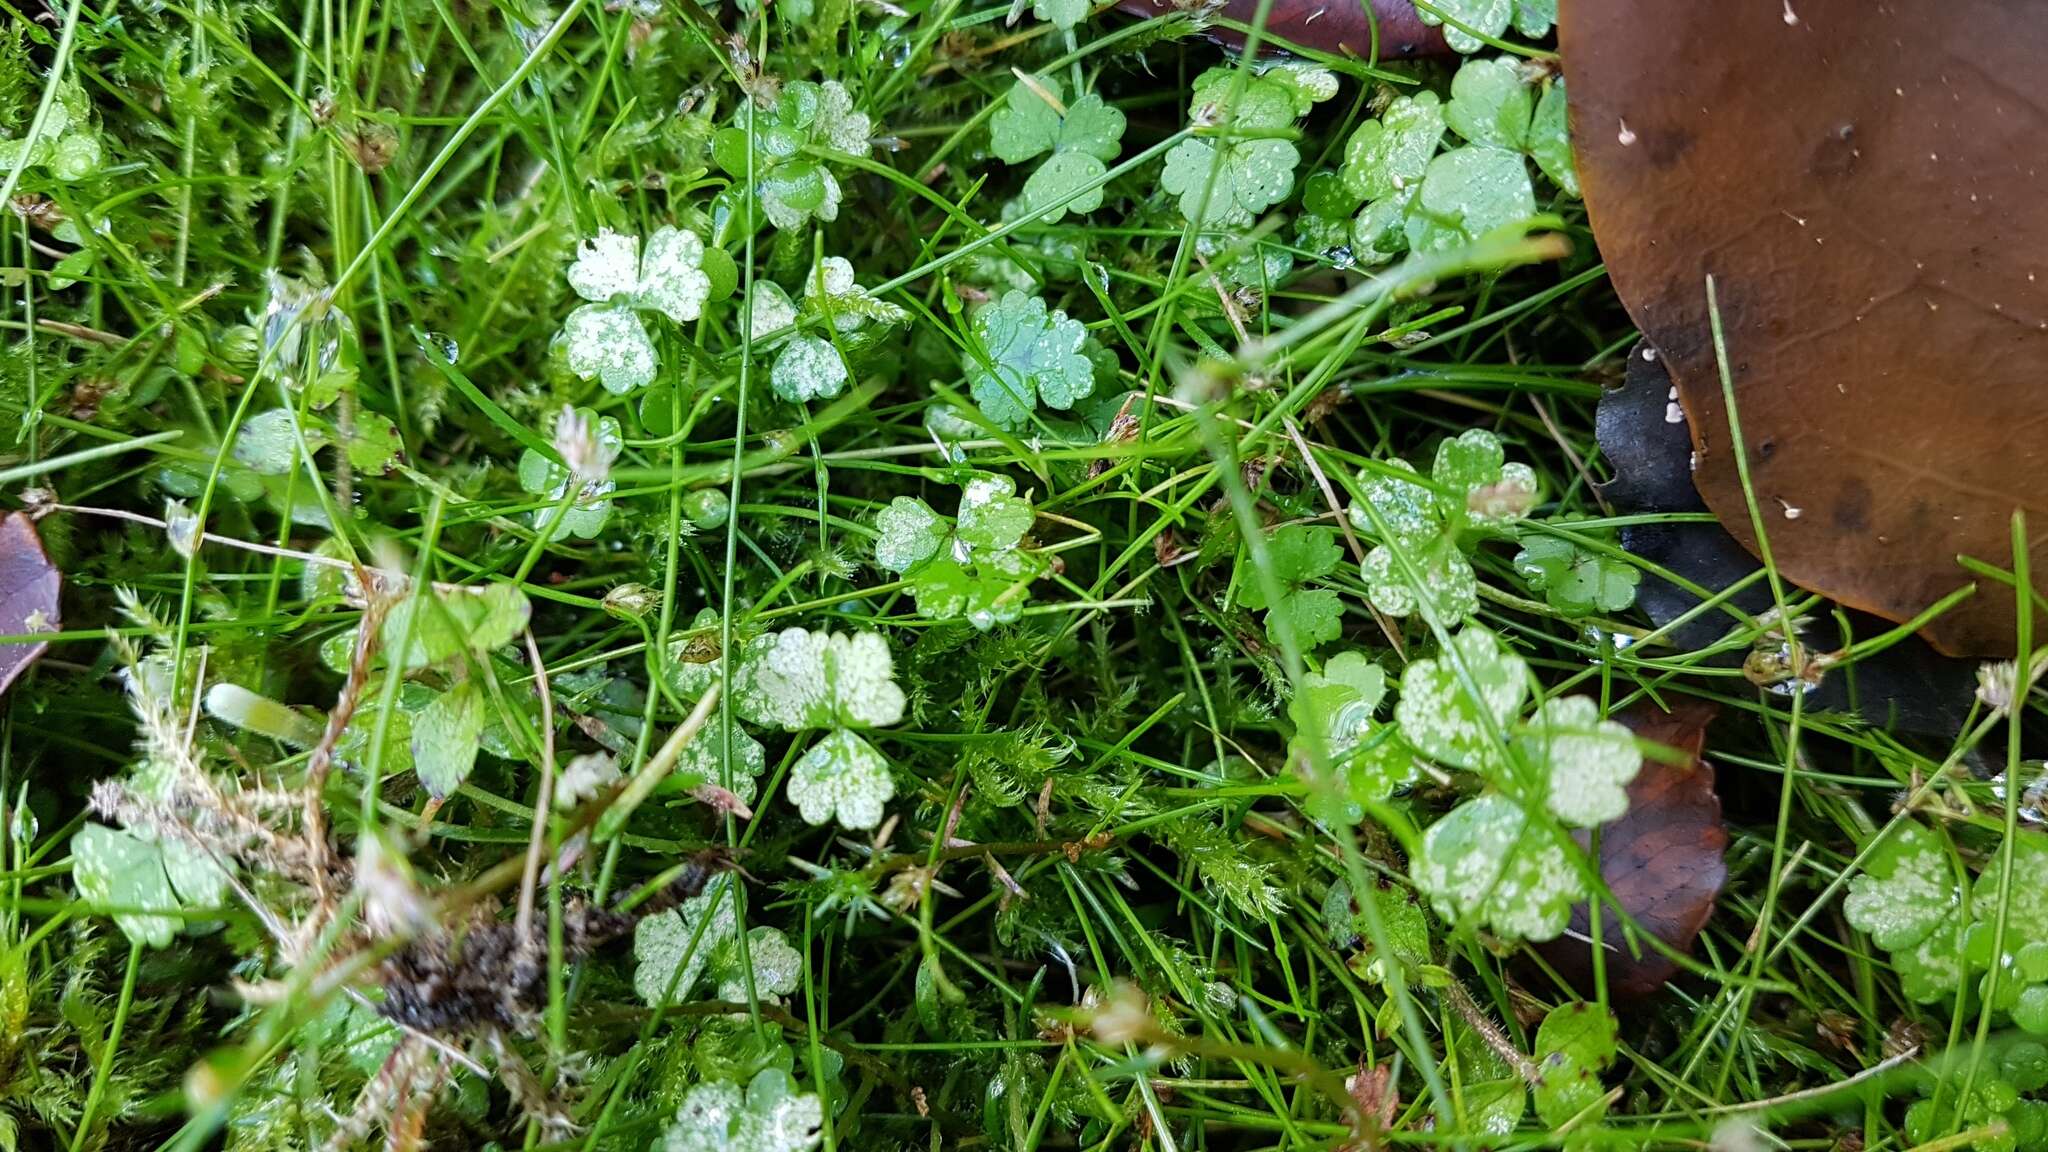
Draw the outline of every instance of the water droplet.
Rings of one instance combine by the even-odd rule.
[[[16,842],[23,845],[32,844],[39,834],[40,829],[39,820],[33,811],[25,806],[16,808],[12,830],[12,835]]]
[[[454,339],[440,332],[423,332],[420,337],[422,349],[436,355],[452,366],[458,362],[460,354],[459,343]]]

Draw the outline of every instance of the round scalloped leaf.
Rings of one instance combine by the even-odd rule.
[[[818,1143],[824,1116],[822,1103],[816,1094],[798,1092],[789,1072],[773,1067],[760,1070],[745,1089],[726,1081],[701,1082],[690,1088],[678,1110],[676,1120],[664,1134],[660,1152],[807,1152]]]
[[[1378,610],[1397,619],[1415,614],[1426,601],[1435,620],[1443,627],[1453,627],[1473,615],[1478,609],[1477,579],[1468,559],[1447,541],[1443,546],[1433,546],[1408,558],[1419,570],[1419,587],[1407,580],[1396,564],[1392,550],[1387,545],[1374,546],[1361,566],[1361,577],[1366,584],[1369,602]]]
[[[1395,97],[1379,120],[1368,120],[1361,124],[1348,141],[1339,177],[1354,199],[1353,203],[1385,200],[1416,185],[1422,178],[1446,128],[1443,108],[1436,93],[1424,91],[1411,96]]]
[[[569,368],[583,379],[598,378],[607,391],[620,395],[653,382],[658,364],[655,349],[638,315],[629,307],[590,304],[573,311],[565,322],[563,332]]]
[[[802,971],[802,955],[788,941],[780,930],[770,926],[760,926],[750,930],[747,936],[748,962],[751,966],[754,993],[760,997],[789,995],[799,988]],[[716,981],[715,994],[719,999],[734,1003],[747,1003],[747,972],[742,966],[736,942],[729,942],[717,959],[713,976]]]
[[[1960,909],[1962,896],[1948,857],[1935,834],[1916,822],[1901,823],[1887,840],[1873,852],[1862,874],[1853,878],[1842,908],[1851,926],[1870,935],[1874,943],[1889,951],[1900,951],[1924,940]]]
[[[1519,64],[1510,57],[1465,61],[1452,81],[1452,98],[1444,110],[1444,123],[1469,143],[1516,151],[1526,151],[1535,98],[1523,80]]]
[[[922,499],[898,495],[877,517],[878,534],[875,545],[875,560],[880,567],[901,574],[936,555],[948,537],[947,523]]]
[[[113,911],[113,920],[129,938],[157,948],[169,946],[182,921],[177,918],[149,913],[177,911],[181,905],[166,873],[160,846],[126,831],[88,823],[75,832],[71,842],[73,881],[84,901]]]
[[[414,766],[421,783],[435,799],[447,799],[467,778],[474,766],[485,717],[484,696],[474,680],[464,680],[437,696],[412,719],[411,738]]]
[[[733,676],[734,705],[748,722],[795,731],[811,728],[871,727],[895,724],[902,716],[906,698],[894,682],[892,660],[886,643],[877,633],[831,634],[795,628],[754,637],[745,647]]]
[[[794,403],[833,398],[842,392],[850,376],[847,365],[837,349],[829,340],[813,335],[800,335],[793,338],[778,354],[771,371],[771,387],[778,397]]]
[[[1488,630],[1472,624],[1451,639],[1452,653],[1416,660],[1404,671],[1401,697],[1396,706],[1396,718],[1403,736],[1420,752],[1445,764],[1474,771],[1498,766],[1502,760],[1500,745],[1527,692],[1527,664]],[[1460,659],[1478,696],[1469,691],[1450,661],[1453,655]]]
[[[1411,864],[1412,877],[1441,914],[1471,928],[1487,924],[1502,938],[1541,941],[1557,937],[1570,921],[1572,906],[1585,895],[1581,878],[1561,836],[1530,824],[1521,808],[1504,795],[1492,794],[1466,802],[1431,827],[1425,835],[1422,851]]]
[[[1388,538],[1412,550],[1435,538],[1443,526],[1433,491],[1422,484],[1374,471],[1362,474],[1359,481],[1367,508],[1355,503],[1348,511],[1354,527],[1377,538]],[[1385,463],[1396,473],[1414,474],[1415,470],[1404,460],[1393,458]]]
[[[792,770],[786,791],[808,824],[821,825],[835,818],[846,829],[872,829],[880,823],[887,802],[895,793],[887,759],[868,742],[852,731],[838,728],[812,746]]]
[[[1627,786],[1641,767],[1642,757],[1627,727],[1601,718],[1597,703],[1587,696],[1572,696],[1545,701],[1518,736],[1525,764],[1542,772],[1547,781],[1546,802],[1551,811],[1569,825],[1589,828],[1615,820],[1628,810]]]

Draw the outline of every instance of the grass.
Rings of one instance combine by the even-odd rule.
[[[1235,66],[1180,13],[1057,24],[952,0],[907,6],[816,0],[756,16],[726,5],[195,0],[141,7],[13,1],[0,46],[0,131],[96,142],[89,172],[16,165],[0,230],[0,500],[29,508],[67,588],[49,653],[0,703],[0,1148],[703,1147],[678,1108],[751,1107],[799,1132],[737,1131],[717,1147],[1258,1148],[2006,1148],[2042,1142],[2034,1109],[2048,1065],[2003,980],[2037,988],[2031,955],[1915,1001],[1891,950],[1851,924],[1842,897],[1892,875],[1896,843],[1926,829],[1991,956],[2048,944],[2034,862],[2037,770],[1993,694],[1951,740],[1899,735],[1748,679],[1736,656],[1787,644],[1775,622],[1835,610],[1766,570],[1775,614],[1709,601],[1726,636],[1689,650],[1635,609],[1561,607],[1512,561],[1530,538],[1565,538],[1583,561],[1682,580],[1620,547],[1621,528],[1700,517],[1604,509],[1593,407],[1634,343],[1578,204],[1539,170],[1527,213],[1373,267],[1325,243],[1308,190],[1397,92],[1445,90],[1455,62],[1386,69],[1333,60],[1335,95],[1238,135],[1185,106],[1204,69]],[[1347,792],[1345,735],[1301,702],[1342,651],[1360,652],[1404,698],[1403,668],[1440,659],[1468,702],[1488,673],[1447,642],[1469,625],[1503,637],[1548,702],[1585,694],[1606,717],[1647,701],[1712,700],[1729,880],[1680,977],[1647,1001],[1614,1001],[1604,971],[1575,989],[1493,924],[1415,893],[1411,860],[1453,804],[1584,767],[1528,752],[1520,713],[1484,719],[1496,763],[1431,762],[1391,793]],[[730,258],[689,320],[642,310],[659,370],[621,396],[575,374],[560,343],[580,241],[605,228],[644,238],[670,224]],[[1128,118],[1115,161],[1035,208],[1014,203],[1031,168],[986,154],[1017,69],[1100,94]],[[973,318],[1017,288],[1085,328],[1089,398],[1003,425],[974,381],[1024,375]],[[790,627],[880,637],[890,669],[817,664],[800,681],[902,689],[901,721],[841,702],[830,719],[764,723],[747,647]],[[1537,494],[1498,525],[1466,512],[1508,482],[1417,478],[1447,524],[1409,539],[1371,494],[1473,427],[1532,469]],[[1191,201],[1160,189],[1169,152],[1283,139],[1299,154],[1284,195],[1243,222],[1202,222],[1227,170]],[[971,474],[1010,479],[1023,526],[892,570],[874,562],[892,502],[915,497],[950,523]],[[764,151],[776,82],[840,82],[879,145],[859,158],[809,136],[794,153]],[[843,392],[798,405],[779,396],[774,367],[789,337],[743,319],[773,280],[851,376]],[[802,162],[833,174],[837,218],[769,227],[763,178]],[[860,760],[814,760],[828,729],[876,752],[886,786],[880,820],[807,819],[810,795],[871,796]],[[1612,1057],[1546,1041],[1549,1012],[1586,1002],[1623,1019]],[[616,459],[556,430],[565,404],[617,422]],[[845,256],[866,293],[803,304],[822,256]],[[1433,572],[1462,562],[1475,574],[1471,625],[1429,593]],[[79,829],[104,823],[141,845],[113,866],[79,857]],[[1418,608],[1393,617],[1360,564],[1375,546]],[[1555,1114],[1537,1081],[1568,1066],[1594,1088]],[[714,164],[713,132],[737,126],[753,144],[737,173]],[[1844,678],[1905,630],[1860,638],[1825,675]],[[223,683],[296,711],[216,703]],[[556,537],[603,496],[602,527]],[[518,606],[466,615],[484,587]],[[1376,739],[1410,740],[1380,704]],[[1302,538],[1339,559],[1304,567]]]

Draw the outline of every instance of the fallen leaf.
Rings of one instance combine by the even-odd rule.
[[[1761,615],[1775,606],[1767,583],[1754,579],[1761,565],[1718,523],[1636,514],[1700,512],[1706,508],[1691,480],[1691,446],[1685,422],[1667,420],[1672,385],[1661,358],[1645,342],[1630,353],[1622,386],[1605,391],[1599,400],[1596,425],[1599,448],[1614,474],[1600,491],[1616,513],[1644,521],[1622,528],[1621,545],[1630,553],[1715,595],[1741,582],[1726,603],[1750,615]],[[1853,713],[1888,731],[1932,734],[1946,741],[1958,731],[1975,705],[1977,661],[1943,656],[1915,636],[1858,658],[1853,677],[1841,672],[1826,675],[1808,698],[1808,710]],[[1697,611],[1702,597],[1652,572],[1640,584],[1635,602],[1681,651],[1712,648],[1737,621],[1730,615]],[[1888,625],[1863,613],[1847,612],[1847,635],[1833,612],[1811,614],[1801,640],[1814,652],[1836,651],[1854,637],[1876,635]],[[1740,667],[1744,653],[1732,650],[1708,658],[1723,667]]]
[[[62,576],[45,553],[32,520],[25,512],[13,512],[0,521],[0,636],[53,632],[59,629],[59,594]],[[4,694],[15,680],[47,650],[47,642],[15,642],[0,642],[0,694]]]
[[[1644,740],[1679,751],[1689,762],[1677,765],[1647,755],[1628,789],[1629,809],[1622,817],[1601,827],[1600,864],[1604,881],[1632,918],[1676,950],[1687,951],[1710,916],[1726,875],[1723,857],[1727,844],[1711,765],[1700,758],[1712,705],[1681,701],[1668,713],[1644,703],[1616,717]],[[1603,912],[1602,937],[1610,997],[1633,1000],[1655,992],[1678,971],[1675,963],[1643,943],[1640,960],[1630,954],[1621,920],[1610,907]],[[1567,934],[1538,947],[1540,954],[1570,982],[1590,994],[1592,981],[1589,908],[1583,903],[1574,908]],[[1587,832],[1575,833],[1582,844],[1591,843]]]
[[[2017,507],[2048,518],[2048,438],[2041,435],[2040,365],[2048,361],[2048,276],[2037,275],[2048,240],[2048,200],[2039,195],[2034,156],[2048,124],[2048,7],[2024,4],[1793,0],[1786,4],[1705,5],[1686,0],[1576,0],[1563,6],[1560,39],[1579,174],[1597,244],[1623,304],[1668,365],[1697,458],[1692,478],[1709,507],[1752,553],[1757,549],[1711,339],[1705,277],[1714,276],[1749,473],[1774,560],[1787,579],[1853,607],[1902,622],[1971,580],[1958,555],[2011,567],[2009,518]],[[2016,611],[2009,589],[1980,580],[1975,595],[1925,629],[1933,644],[1952,655],[2012,654]],[[2048,564],[2048,535],[2034,535],[2034,565]]]
[[[1370,15],[1360,0],[1272,0],[1264,27],[1267,36],[1319,51],[1368,58],[1373,55],[1375,21],[1379,60],[1442,56],[1450,53],[1441,29],[1424,25],[1409,0],[1371,0]],[[1255,19],[1259,6],[1258,0],[1227,0],[1216,14],[1225,19],[1249,25]],[[1145,18],[1174,10],[1177,6],[1170,0],[1120,0],[1119,10]],[[1234,29],[1213,25],[1204,30],[1212,41],[1234,48],[1242,46],[1246,37]]]

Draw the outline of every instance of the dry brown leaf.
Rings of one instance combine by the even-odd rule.
[[[59,606],[61,575],[47,556],[31,518],[24,512],[14,512],[0,519],[0,636],[54,632],[60,627]],[[47,650],[47,642],[16,642],[0,642],[0,695]]]
[[[1713,706],[1695,702],[1680,702],[1668,713],[1644,703],[1617,717],[1643,739],[1681,752],[1688,761],[1677,765],[1647,756],[1628,790],[1630,809],[1619,819],[1600,828],[1600,867],[1605,883],[1634,920],[1675,949],[1687,951],[1711,915],[1726,874],[1723,856],[1728,842],[1714,785],[1714,769],[1700,757]],[[1676,964],[1644,943],[1640,960],[1629,953],[1622,923],[1611,908],[1604,911],[1602,929],[1609,993],[1615,999],[1635,999],[1651,994],[1678,972]],[[1587,905],[1575,907],[1568,935],[1539,947],[1544,958],[1581,991],[1591,991],[1590,917]],[[1590,843],[1590,836],[1580,832],[1581,844]]]
[[[1730,532],[1756,551],[1711,341],[1704,279],[1714,275],[1744,442],[1770,548],[1781,571],[1795,583],[1892,620],[1906,620],[1970,580],[1958,554],[2010,567],[2009,517],[2017,506],[2035,513],[2034,565],[2048,564],[2048,443],[2048,198],[2040,194],[2039,145],[2048,128],[2048,6],[1971,0],[1812,0],[1724,5],[1682,0],[1566,0],[1559,31],[1580,178],[1599,247],[1624,305],[1667,362],[1697,451],[1696,486]],[[2011,654],[2016,611],[2009,589],[1981,580],[1976,595],[1926,629],[1937,648],[1958,655]]]
[[[1448,50],[1440,30],[1423,24],[1409,0],[1371,0],[1371,14],[1356,0],[1272,0],[1265,26],[1268,36],[1327,53],[1371,59],[1375,45],[1373,31],[1376,20],[1378,58],[1382,60],[1444,55]],[[1257,15],[1259,0],[1227,0],[1216,13],[1224,18],[1249,25]],[[1119,9],[1137,16],[1155,16],[1177,7],[1171,0],[1120,0]],[[1214,41],[1232,47],[1241,47],[1245,37],[1231,29],[1213,25],[1207,33]]]

